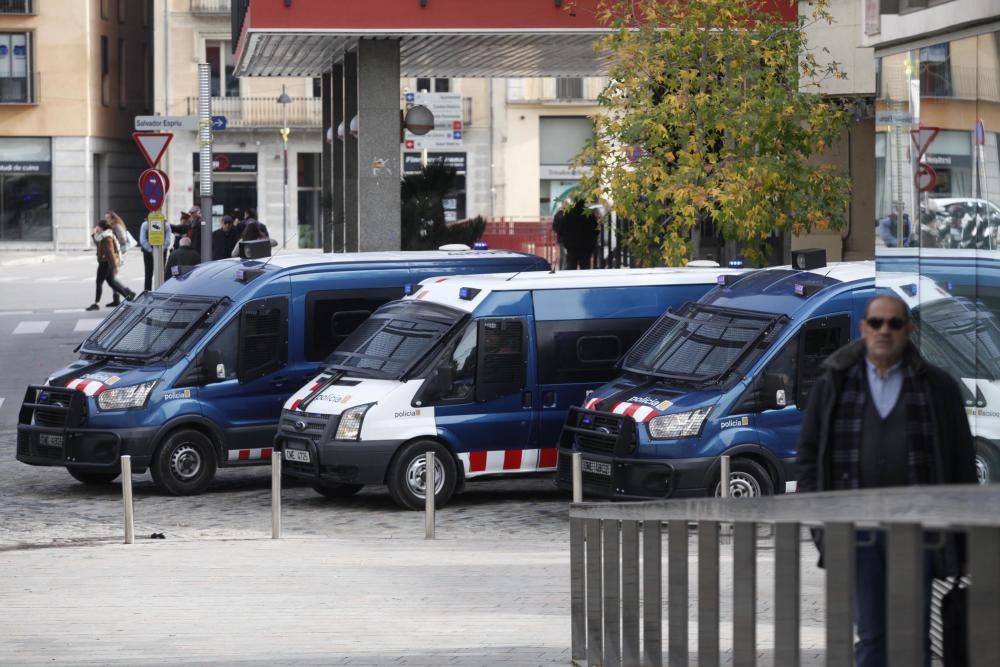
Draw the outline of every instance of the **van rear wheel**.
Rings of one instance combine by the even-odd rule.
[[[67,470],[71,476],[83,484],[97,486],[109,484],[120,476],[120,470],[104,471],[97,471],[84,469],[73,467],[68,467]]]
[[[991,444],[978,439],[975,443],[975,456],[977,475],[977,480],[980,485],[984,485],[997,481],[1000,476],[1000,463],[998,463],[998,452]]]
[[[316,492],[328,498],[335,499],[340,499],[350,497],[356,494],[365,486],[361,484],[354,484],[330,482],[314,483],[312,487]]]
[[[217,464],[215,450],[210,439],[202,433],[193,429],[181,429],[171,434],[158,449],[150,469],[154,481],[160,489],[172,495],[194,495],[203,492],[214,478]]]
[[[426,493],[427,451],[433,451],[435,455],[435,508],[443,507],[453,495],[457,484],[457,469],[450,451],[439,443],[431,441],[416,441],[403,448],[395,458],[390,466],[387,478],[388,489],[393,500],[401,507],[412,510],[420,510],[425,507]]]
[[[765,467],[750,458],[735,458],[731,461],[729,491],[732,498],[751,498],[774,494],[774,482]],[[721,497],[721,485],[717,482],[714,496]]]

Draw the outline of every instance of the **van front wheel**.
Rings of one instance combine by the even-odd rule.
[[[151,472],[154,481],[160,489],[172,495],[194,495],[203,492],[211,482],[215,475],[217,463],[214,448],[209,438],[199,431],[192,429],[181,429],[171,434],[159,448],[152,463]]]
[[[444,506],[454,493],[457,482],[457,472],[454,459],[449,450],[437,442],[429,441],[417,441],[406,446],[394,459],[389,469],[387,483],[391,497],[401,507],[412,510],[420,510],[425,507],[426,493],[427,451],[433,451],[435,455],[435,506],[439,508]]]
[[[737,498],[751,498],[774,494],[774,484],[772,479],[765,468],[754,460],[747,458],[734,458],[731,462],[729,486],[730,497]],[[717,482],[714,496],[721,497],[721,486]]]

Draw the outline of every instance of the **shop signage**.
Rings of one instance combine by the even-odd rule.
[[[539,178],[543,180],[570,180],[579,179],[589,172],[589,167],[577,167],[570,165],[540,165],[539,170]]]
[[[51,162],[23,161],[14,161],[10,162],[4,161],[0,161],[0,174],[10,174],[14,173],[21,174],[51,174]]]
[[[443,161],[446,166],[454,168],[458,175],[466,174],[467,168],[467,162],[466,153],[462,152],[427,152],[427,164]],[[422,169],[422,154],[418,152],[404,152],[403,169],[403,174],[412,174],[419,173]]]
[[[423,105],[432,112],[434,119],[434,129],[423,135],[416,135],[404,129],[404,150],[436,150],[462,147],[464,132],[462,95],[458,93],[406,93],[403,98],[407,110],[416,105]]]
[[[213,173],[256,173],[258,164],[257,159],[258,157],[257,153],[239,153],[217,152],[213,154]],[[200,165],[199,154],[193,152],[193,169],[195,173],[200,172]]]

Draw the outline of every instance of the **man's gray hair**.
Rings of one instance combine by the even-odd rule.
[[[884,299],[892,301],[899,305],[905,320],[908,321],[912,320],[910,308],[906,301],[897,294],[887,289],[878,289],[875,296],[866,303],[864,311],[864,316],[867,320],[869,310],[872,303],[878,300]]]
[[[182,237],[179,242],[179,246],[183,247],[187,247],[191,246],[191,239],[187,237]]]

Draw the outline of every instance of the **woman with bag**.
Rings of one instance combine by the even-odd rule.
[[[105,214],[104,219],[110,226],[118,243],[119,251],[122,256],[132,247],[136,244],[134,237],[129,233],[123,220],[114,210],[108,210]]]
[[[102,294],[103,283],[107,282],[114,294],[113,301],[105,305],[109,307],[117,307],[119,303],[119,295],[129,300],[133,299],[136,294],[119,283],[115,276],[121,264],[121,254],[118,242],[110,223],[106,220],[100,220],[94,230],[93,236],[96,246],[98,264],[96,278],[96,291],[95,302],[85,310],[89,311],[95,311],[99,309],[99,304]]]

